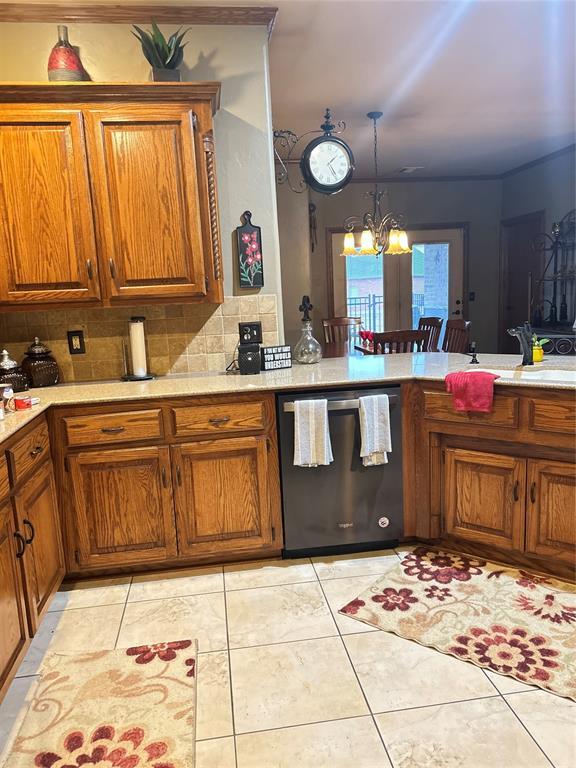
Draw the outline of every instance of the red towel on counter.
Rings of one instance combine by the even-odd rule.
[[[448,392],[452,393],[452,403],[456,411],[466,411],[488,413],[492,411],[494,382],[499,376],[491,373],[479,371],[450,373],[445,378],[446,388]]]

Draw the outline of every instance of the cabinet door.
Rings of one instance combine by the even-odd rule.
[[[75,530],[76,538],[75,560],[80,569],[127,565],[165,560],[176,555],[176,541],[169,467],[169,447],[147,447],[83,452],[69,456],[69,467],[74,505],[68,524]]]
[[[69,110],[37,111],[31,109],[24,112],[0,110],[0,251],[3,256],[0,274],[0,302],[4,304],[33,304],[92,301],[99,296],[93,217],[81,113]]]
[[[256,550],[270,545],[273,539],[271,524],[267,471],[267,442],[265,437],[241,437],[195,442],[173,447],[173,467],[176,492],[176,513],[179,555],[183,556],[223,552],[240,552],[244,550]]]
[[[18,546],[14,536],[13,518],[11,504],[8,502],[0,506],[0,690],[0,697],[8,685],[11,678],[11,673],[24,654],[28,640],[23,590],[20,571],[17,563],[16,554]]]
[[[133,106],[111,105],[104,110],[90,110],[86,114],[89,154],[92,173],[93,191],[100,237],[103,279],[108,297],[131,299],[162,297],[182,298],[205,295],[206,291],[199,208],[199,197],[194,142],[193,113],[187,106],[151,104]]]
[[[18,523],[18,529],[25,538],[27,545],[22,559],[27,607],[31,633],[35,633],[42,615],[47,608],[50,598],[58,588],[64,576],[65,570],[55,485],[51,462],[46,462],[15,497],[14,501]]]
[[[553,557],[573,565],[576,561],[576,464],[542,460],[528,460],[528,473],[529,495],[527,511],[527,530],[526,551],[530,554]]]
[[[523,548],[523,536],[525,512],[526,461],[510,456],[460,449],[449,449],[445,450],[445,463],[443,483],[444,534],[467,540],[496,546],[502,549],[519,550]]]

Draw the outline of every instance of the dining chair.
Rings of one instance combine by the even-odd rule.
[[[425,351],[437,352],[439,340],[443,323],[443,319],[440,317],[420,317],[418,324],[418,331],[429,331],[429,339]]]
[[[361,326],[361,318],[355,317],[335,317],[322,320],[324,335],[324,339],[326,343],[344,342],[349,341],[351,336],[357,336]]]
[[[447,352],[463,353],[468,351],[471,322],[461,319],[452,319],[447,321],[442,346],[442,351]]]
[[[428,341],[429,335],[428,331],[410,330],[400,330],[396,331],[379,333],[374,333],[373,345],[375,354],[401,353],[420,352],[424,351]]]

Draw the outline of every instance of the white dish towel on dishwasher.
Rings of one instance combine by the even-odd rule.
[[[392,451],[390,424],[389,397],[385,395],[372,395],[359,398],[359,411],[361,442],[360,454],[364,466],[374,466],[388,463],[387,453]]]
[[[297,400],[294,404],[294,465],[304,467],[314,467],[328,465],[333,462],[333,457],[329,432],[327,399],[314,399],[312,400]]]

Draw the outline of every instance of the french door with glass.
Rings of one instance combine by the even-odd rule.
[[[445,324],[448,319],[462,317],[464,290],[463,228],[448,228],[444,229],[420,229],[407,232],[413,254],[366,256],[342,256],[343,233],[332,233],[332,283],[334,316],[361,316],[363,328],[378,331],[417,328],[420,317],[441,317]]]

